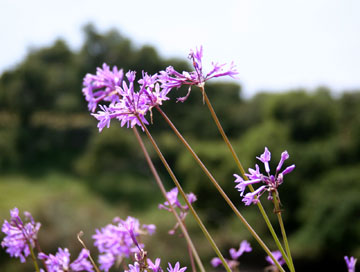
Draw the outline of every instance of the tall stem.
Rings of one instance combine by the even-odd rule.
[[[205,270],[200,258],[192,241],[189,235],[186,227],[184,223],[180,218],[167,196],[166,190],[156,169],[148,153],[143,141],[136,128],[135,126],[133,129],[135,135],[144,154],[146,160],[153,175],[154,175],[156,182],[160,189],[165,199],[169,204],[171,212],[172,212],[176,219],[183,233],[188,245],[190,258],[192,264],[193,266],[193,255],[201,272],[205,272]]]
[[[36,257],[35,258],[35,254],[30,242],[27,243],[30,251],[31,257],[33,261],[36,272],[40,272]]]
[[[35,241],[35,246],[37,250],[37,252],[42,252],[40,245],[37,239]],[[49,271],[49,270],[46,263],[44,259],[41,260],[41,261],[45,269],[45,271]]]
[[[295,270],[293,262],[289,245],[286,233],[281,214],[281,210],[279,206],[280,201],[278,196],[276,192],[274,192],[272,193],[275,212],[277,216],[283,239],[285,246],[286,252],[289,258],[290,264],[289,269],[290,267],[290,270],[295,272]]]
[[[284,270],[275,258],[271,252],[262,240],[255,231],[249,224],[232,202],[212,175],[187,142],[171,121],[167,116],[161,109],[158,105],[156,108],[160,113],[169,125],[180,140],[185,146],[202,169],[208,177],[212,183],[219,192],[230,207],[257,241],[274,262],[277,267],[278,267],[280,271],[284,271]]]
[[[190,258],[191,265],[192,269],[193,272],[196,272],[196,267],[194,261],[193,255],[192,255],[193,253],[189,245],[187,245]]]
[[[166,169],[175,184],[185,201],[196,221],[200,227],[206,238],[209,242],[216,253],[221,260],[226,270],[226,271],[231,272],[231,270],[226,261],[222,255],[216,244],[204,225],[196,212],[189,201],[186,195],[176,177],[159,148],[147,128],[143,123],[141,119],[139,117],[138,119],[155,150]]]
[[[223,139],[230,151],[234,160],[244,179],[248,181],[248,177],[245,174],[244,168],[243,167],[235,151],[224,130],[219,120],[205,91],[204,85],[200,87],[202,92],[204,100],[216,125]],[[291,256],[287,256],[275,231],[259,199],[257,205],[274,240],[278,248],[282,254],[285,261],[290,268],[291,265],[290,260]],[[255,192],[253,187],[250,183],[248,186],[251,192]]]

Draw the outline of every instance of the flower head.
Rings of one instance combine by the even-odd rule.
[[[236,186],[234,187],[240,192],[240,196],[244,196],[242,201],[247,205],[254,204],[258,203],[258,199],[266,190],[269,194],[268,199],[272,200],[272,193],[277,191],[278,186],[282,184],[284,176],[285,175],[293,171],[296,165],[287,166],[282,172],[280,172],[282,167],[284,163],[289,157],[288,151],[284,151],[281,155],[281,158],[276,169],[275,175],[270,175],[270,168],[269,163],[271,159],[271,154],[267,147],[265,147],[264,153],[257,157],[256,158],[261,161],[264,165],[266,174],[260,173],[260,168],[256,163],[255,169],[249,168],[249,173],[245,175],[248,180],[243,179],[243,178],[236,174],[234,174]],[[253,192],[244,195],[245,190],[248,185],[256,184],[257,183],[263,183],[263,185]]]
[[[57,253],[54,255],[51,254],[47,255],[43,253],[39,253],[38,259],[44,260],[49,272],[71,271],[75,272],[76,271],[83,271],[94,272],[93,267],[88,259],[89,257],[89,251],[86,249],[82,249],[77,259],[70,264],[70,254],[68,249],[66,247],[65,249],[59,248]]]
[[[355,266],[357,261],[358,260],[353,257],[350,257],[350,258],[347,256],[344,257],[348,270],[348,272],[355,272]]]
[[[100,132],[105,126],[109,128],[111,119],[116,119],[120,122],[121,126],[133,127],[136,125],[142,127],[142,123],[146,125],[149,124],[145,117],[148,112],[151,112],[151,108],[162,105],[163,101],[170,99],[167,96],[169,90],[160,89],[160,87],[157,81],[158,75],[151,76],[143,72],[143,77],[138,82],[140,85],[139,90],[135,91],[135,83],[136,73],[133,71],[129,71],[126,75],[127,82],[123,79],[121,86],[119,85],[115,86],[115,92],[118,98],[112,102],[109,106],[104,106],[100,105],[100,110],[96,113],[91,114],[99,121],[98,126]]]
[[[96,75],[91,74],[87,74],[84,78],[83,83],[84,87],[82,91],[85,96],[86,101],[88,101],[88,107],[91,112],[95,111],[97,106],[100,101],[107,101],[111,103],[115,103],[119,101],[119,97],[116,91],[116,87],[121,85],[123,78],[123,70],[121,69],[119,70],[115,65],[111,71],[110,68],[105,62],[101,68],[97,68]]]
[[[145,225],[141,226],[139,220],[129,216],[125,221],[119,218],[114,218],[114,224],[109,224],[105,227],[100,229],[96,229],[96,234],[93,235],[93,239],[95,240],[94,244],[98,249],[100,253],[98,261],[99,261],[101,270],[108,271],[114,265],[117,260],[121,260],[123,258],[129,258],[130,254],[142,251],[143,246],[144,245],[138,242],[137,237],[143,234],[153,234],[155,227],[154,225]]]
[[[29,246],[34,249],[37,236],[37,234],[40,228],[41,224],[36,222],[28,211],[24,213],[27,222],[23,222],[19,215],[19,211],[16,207],[10,211],[11,218],[10,221],[4,220],[2,227],[2,232],[6,235],[1,243],[1,247],[6,248],[6,252],[12,257],[20,258],[20,262],[26,262],[26,257],[30,254],[30,250]]]
[[[173,88],[178,88],[184,85],[188,85],[189,87],[187,95],[184,97],[178,98],[178,101],[183,102],[187,99],[191,91],[191,86],[197,86],[202,87],[206,81],[212,78],[224,76],[228,76],[233,77],[238,74],[238,73],[233,63],[225,70],[225,64],[212,63],[212,69],[206,74],[203,73],[202,56],[203,58],[203,50],[202,45],[199,49],[191,50],[189,54],[189,58],[192,62],[195,71],[189,72],[184,71],[180,73],[171,66],[167,67],[165,71],[161,71],[159,76],[159,80],[161,83],[161,87],[166,90],[170,90]]]

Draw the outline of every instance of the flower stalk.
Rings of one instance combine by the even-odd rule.
[[[173,214],[175,217],[183,233],[188,245],[190,258],[192,266],[194,271],[194,266],[193,257],[194,257],[199,268],[201,272],[205,272],[205,269],[203,265],[195,247],[189,235],[186,227],[183,221],[179,216],[171,203],[168,198],[166,192],[166,190],[156,169],[147,151],[143,141],[136,128],[135,126],[133,129],[135,135],[143,152],[146,160],[153,175],[154,175],[156,182],[160,189],[164,197],[169,204],[170,209]]]
[[[33,261],[35,269],[36,272],[40,272],[36,257],[32,246],[31,247],[31,243],[28,241],[27,243],[29,248],[31,257]]]
[[[248,177],[245,175],[245,171],[234,149],[223,128],[211,103],[207,95],[203,84],[200,88],[203,96],[203,100],[204,100],[217,127],[223,139],[230,151],[234,160],[244,179],[248,181]],[[262,216],[263,217],[268,228],[278,248],[282,254],[286,263],[290,268],[292,265],[291,256],[287,256],[283,247],[271,223],[265,210],[262,205],[260,199],[256,203]],[[253,187],[250,183],[248,186],[251,192],[255,192]]]
[[[208,177],[212,183],[219,192],[230,207],[256,240],[274,262],[280,271],[284,271],[281,266],[274,257],[271,252],[262,240],[235,206],[227,195],[203,163],[184,138],[164,112],[162,111],[160,107],[156,107],[156,108],[180,140],[191,154],[195,160],[199,165]]]
[[[286,251],[287,255],[289,259],[290,266],[289,267],[290,271],[294,271],[295,272],[295,269],[291,255],[291,253],[287,237],[284,225],[281,214],[280,201],[280,200],[278,195],[276,191],[272,192],[274,207],[274,211],[276,214],[278,220],[282,235]]]
[[[192,206],[192,205],[187,198],[185,193],[182,188],[182,187],[176,177],[166,160],[156,143],[146,126],[145,126],[140,118],[138,118],[139,122],[140,122],[142,127],[159,157],[176,186],[184,199],[196,221],[200,227],[206,238],[209,242],[213,249],[216,253],[222,262],[226,270],[226,271],[231,272],[231,270],[227,263],[210,234],[207,230],[202,221]]]
[[[35,242],[35,246],[37,250],[37,252],[42,252],[40,245],[37,239],[33,242]],[[46,260],[41,260],[42,263],[44,268],[45,268],[46,272],[47,271],[49,270],[45,261]]]

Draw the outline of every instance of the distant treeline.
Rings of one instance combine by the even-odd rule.
[[[255,165],[255,157],[262,153],[266,145],[272,152],[272,166],[274,170],[283,150],[288,150],[290,157],[289,161],[296,164],[296,170],[286,178],[280,192],[291,242],[297,257],[314,258],[360,254],[360,92],[355,90],[334,98],[329,89],[322,87],[312,91],[300,89],[276,94],[260,93],[247,100],[242,98],[240,85],[235,81],[206,84],[206,89],[223,125],[246,169]],[[57,40],[51,47],[35,49],[15,68],[4,72],[0,78],[0,169],[2,173],[21,172],[39,176],[48,169],[68,172],[83,178],[93,190],[100,193],[110,202],[116,201],[116,190],[112,185],[119,175],[142,175],[151,177],[131,132],[113,121],[110,128],[99,134],[96,127],[96,121],[89,113],[81,91],[83,78],[86,73],[95,73],[97,67],[105,63],[123,68],[125,72],[129,69],[136,70],[140,76],[143,69],[151,74],[163,70],[170,65],[181,71],[190,69],[187,59],[163,59],[152,46],[136,47],[131,41],[114,30],[101,34],[90,24],[83,29],[86,37],[80,51],[73,52],[63,40]],[[165,102],[164,110],[188,139],[200,156],[207,164],[226,191],[242,206],[238,193],[234,190],[233,173],[239,172],[202,102],[201,92],[194,88],[190,97],[185,103],[176,103],[174,98],[185,95],[186,89],[173,90],[171,94],[172,100]],[[178,142],[159,115],[154,111],[153,122],[149,127],[186,188],[201,196],[198,206],[208,215],[208,223],[215,227],[229,220],[230,210],[225,206],[219,210],[222,201],[190,156]],[[156,164],[160,170],[161,165],[154,154]],[[267,234],[267,230],[259,228],[260,234]]]

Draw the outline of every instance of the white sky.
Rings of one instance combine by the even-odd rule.
[[[185,0],[176,1],[166,0],[118,0],[114,1],[106,0],[64,0],[60,1],[42,0],[0,0],[0,73],[21,61],[30,47],[39,47],[49,45],[58,37],[64,38],[72,48],[78,49],[82,42],[81,26],[92,21],[101,32],[116,27],[121,33],[134,41],[136,45],[150,44],[156,47],[162,56],[186,58],[190,49],[203,44],[205,63],[213,61],[226,62],[234,61],[237,65],[240,75],[239,83],[243,85],[246,97],[260,90],[280,90],[299,87],[313,88],[320,85],[328,86],[336,91],[355,88],[360,88],[360,0],[224,0],[220,1],[210,0],[205,1]]]

